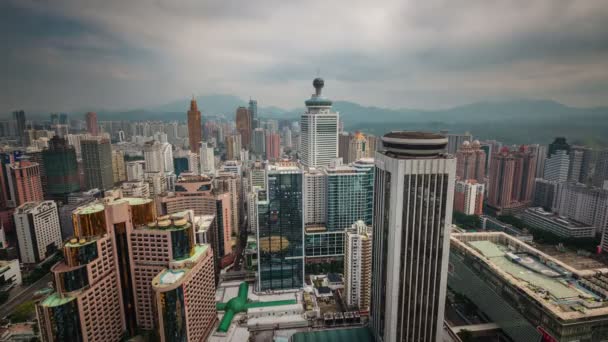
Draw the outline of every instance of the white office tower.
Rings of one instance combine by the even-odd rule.
[[[369,310],[371,287],[372,241],[372,236],[371,227],[367,226],[364,221],[358,221],[353,224],[351,229],[347,230],[345,235],[344,264],[344,282],[346,303],[351,307],[360,310]]]
[[[384,151],[376,153],[376,158],[373,230],[372,296],[370,316],[371,328],[377,342],[406,341],[410,342],[427,341],[442,341],[442,337],[449,253],[449,230],[451,226],[456,164],[456,159],[445,153],[448,139],[441,134],[416,132],[390,132],[382,138]]]
[[[201,174],[208,175],[214,175],[216,170],[215,169],[215,165],[214,150],[212,146],[207,142],[201,142],[200,155],[200,170]]]
[[[162,144],[156,141],[151,141],[144,144],[144,149],[145,171],[148,172],[163,172],[165,171],[164,167],[165,163],[164,157],[162,152],[163,148]]]
[[[14,219],[18,242],[21,262],[27,264],[31,264],[38,263],[44,260],[62,247],[62,241],[60,223],[57,206],[54,201],[43,201],[39,202],[27,202],[18,207],[14,214]]]
[[[323,226],[326,224],[327,200],[327,174],[321,170],[313,168],[304,173],[303,196],[304,197],[303,201],[304,205],[303,209],[304,213],[304,224],[310,226]]]
[[[322,96],[322,90],[324,83],[322,78],[317,78],[312,82],[316,92],[305,103],[308,111],[301,116],[301,161],[304,166],[313,167],[328,166],[331,160],[338,157],[338,126],[339,114],[332,111],[332,101]]]
[[[131,161],[126,163],[127,177],[127,181],[139,181],[144,179],[144,171],[145,161],[144,161],[138,160],[140,161]]]
[[[544,176],[543,178],[549,181],[561,183],[568,181],[568,176],[570,165],[570,161],[569,152],[566,150],[558,150],[546,159],[544,169]]]

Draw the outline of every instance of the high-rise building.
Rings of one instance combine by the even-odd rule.
[[[579,183],[562,183],[557,185],[557,189],[554,201],[553,211],[559,215],[585,224],[594,226],[598,234],[608,230],[608,189],[604,189],[596,187],[584,185]]]
[[[77,159],[74,147],[70,146],[65,139],[55,136],[50,140],[49,149],[42,151],[45,168],[45,172],[47,180],[46,193],[52,198],[60,200],[65,199],[69,193],[76,192],[80,190]]]
[[[313,82],[315,92],[310,99],[305,101],[308,110],[301,117],[301,161],[305,167],[313,167],[328,166],[332,160],[338,157],[338,124],[339,114],[332,111],[332,101],[322,96],[322,90],[324,86],[324,80],[320,78],[316,78]]]
[[[249,148],[251,143],[252,121],[251,114],[247,108],[242,106],[237,108],[236,113],[236,128],[238,132],[241,136],[241,141],[244,148]]]
[[[362,158],[372,157],[374,156],[370,156],[369,146],[367,137],[360,132],[356,132],[351,138],[349,144],[348,154],[348,158],[344,160],[343,159],[344,163],[351,163]]]
[[[364,221],[357,221],[352,226],[352,228],[346,231],[344,251],[344,296],[349,307],[356,308],[360,311],[368,311],[370,306],[372,273],[372,237],[371,226],[366,225]]]
[[[590,156],[589,159],[594,158],[593,172],[591,176],[590,176],[592,184],[597,187],[608,189],[608,149],[603,149],[594,151],[596,153],[589,153]],[[592,173],[587,171],[586,175],[590,175]]]
[[[259,157],[264,158],[266,154],[266,131],[262,128],[257,128],[253,130],[251,149],[252,152]]]
[[[342,158],[343,162],[348,163],[348,161],[350,154],[350,144],[351,136],[349,133],[345,132],[340,132],[338,135],[338,158]]]
[[[54,201],[42,201],[40,202],[27,202],[19,206],[15,211],[14,216],[15,230],[16,230],[21,262],[25,264],[35,264],[43,261],[56,252],[61,248],[62,241],[60,224],[57,206]]]
[[[24,147],[26,142],[25,140],[26,120],[26,116],[24,111],[22,110],[17,110],[12,113],[13,115],[13,119],[15,122],[15,126],[17,130],[17,137],[19,137],[20,144]]]
[[[143,180],[144,178],[144,171],[145,161],[139,160],[135,161],[130,161],[126,163],[127,180],[130,181],[134,181]]]
[[[86,189],[91,189],[96,188],[102,190],[110,190],[113,186],[112,152],[110,141],[102,138],[96,139],[81,140],[81,147]]]
[[[206,142],[201,142],[200,155],[200,174],[211,175],[215,174],[215,161],[214,150],[210,143]]]
[[[252,129],[258,128],[259,126],[258,111],[258,104],[256,100],[250,99],[248,105],[248,110],[250,114],[252,125]]]
[[[485,151],[481,149],[480,141],[476,140],[472,142],[466,141],[461,145],[456,153],[457,165],[456,175],[459,180],[466,180],[473,179],[480,183],[485,183],[486,171],[486,155]]]
[[[500,151],[492,156],[492,161],[490,171],[488,197],[488,206],[498,214],[505,213],[509,213],[521,210],[530,205],[534,195],[533,191],[534,185],[536,166],[535,155],[522,145],[517,151],[511,151],[506,147],[502,147]]]
[[[540,178],[535,179],[534,196],[532,205],[535,207],[541,207],[547,211],[552,211],[556,200],[558,182],[550,181]]]
[[[281,139],[282,144],[285,148],[289,149],[293,147],[292,137],[292,133],[291,129],[288,128],[290,127],[284,127],[283,130],[283,135]]]
[[[410,132],[390,132],[383,137],[383,151],[376,154],[373,232],[372,295],[370,316],[371,328],[376,341],[442,341],[449,254],[449,242],[456,168],[456,159],[444,152],[449,140],[444,136],[432,133]]]
[[[87,131],[90,135],[95,136],[99,135],[99,131],[97,118],[97,114],[94,112],[87,112],[85,116],[86,125]]]
[[[240,153],[242,145],[241,142],[241,138],[240,134],[236,134],[238,135],[231,135],[226,137],[226,160],[239,160],[240,158]]]
[[[454,196],[454,210],[468,215],[481,215],[483,210],[483,202],[485,186],[481,183],[479,183],[474,179],[469,180],[459,180],[456,182]]]
[[[150,188],[149,183],[143,181],[142,179],[138,181],[127,181],[122,183],[120,189],[124,197],[146,198],[150,198]]]
[[[17,207],[26,202],[38,202],[43,200],[43,190],[41,180],[41,174],[39,164],[28,160],[23,160],[4,165],[6,168],[7,189],[6,194],[6,203],[8,207]]]
[[[545,162],[543,178],[550,181],[559,182],[564,182],[568,180],[570,165],[570,147],[567,143],[565,138],[561,137],[557,137],[553,143],[549,144],[546,161]]]
[[[226,172],[219,172],[217,176],[213,180],[213,187],[216,194],[228,193],[230,195],[231,215],[227,219],[231,219],[232,233],[238,234],[240,225],[239,224],[239,215],[241,214],[240,210],[242,201],[240,182],[240,173],[235,174]]]
[[[266,160],[277,160],[280,158],[281,154],[280,137],[279,133],[267,132],[265,139],[265,144]]]
[[[448,143],[447,152],[451,154],[455,154],[460,147],[462,146],[465,141],[469,141],[469,142],[473,141],[473,137],[472,136],[469,132],[465,132],[464,134],[450,134],[444,131],[442,134],[446,135],[448,139]]]
[[[281,162],[267,166],[268,190],[258,200],[258,219],[259,227],[257,233],[258,257],[258,291],[302,288],[304,285],[303,221],[302,204],[302,170],[297,164],[289,162]]]
[[[322,170],[313,168],[306,171],[303,176],[303,201],[304,223],[305,226],[311,226],[315,227],[320,226],[325,226],[327,219],[327,174]]]
[[[189,144],[190,150],[194,153],[199,154],[200,144],[202,140],[202,131],[201,112],[198,110],[196,100],[193,98],[190,103],[190,108],[187,113],[188,125],[188,132]]]
[[[113,179],[114,183],[122,182],[126,180],[126,171],[124,157],[124,151],[114,150],[112,153],[112,161]]]
[[[263,190],[266,190],[267,186],[266,179],[266,167],[264,163],[260,161],[256,161],[250,166],[249,177],[249,191],[253,191],[254,187],[258,187]]]
[[[579,182],[585,182],[581,177],[582,176],[583,164],[585,153],[588,149],[582,146],[571,146],[569,156],[569,160],[568,181]]]
[[[161,341],[173,341],[204,340],[210,333],[217,320],[215,306],[215,288],[213,258],[210,245],[195,245],[195,234],[192,219],[187,212],[172,214],[169,218],[161,217],[157,221],[136,227],[129,234],[131,253],[131,268],[133,273],[134,302],[136,307],[137,327],[143,330],[158,330]],[[154,248],[152,252],[150,246]]]
[[[373,206],[374,159],[364,158],[350,165],[343,165],[331,166],[326,169],[327,181],[327,210],[326,226],[328,231],[342,231],[351,227],[354,222],[361,220],[368,225],[372,225]]]
[[[545,164],[547,157],[547,146],[545,145],[534,144],[529,146],[531,152],[535,155],[536,159],[536,165],[535,178],[542,178],[544,175]],[[488,156],[488,162],[490,161],[489,154]]]
[[[177,180],[175,186],[175,191],[172,195],[167,194],[158,198],[159,206],[163,214],[172,214],[188,210],[193,210],[195,215],[215,215],[215,198],[212,192],[212,179],[207,176],[188,174],[183,173]]]
[[[174,340],[171,336],[178,336],[180,340],[205,340],[216,322],[214,274],[211,251],[208,245],[195,245],[191,216],[187,213],[157,218],[154,201],[134,198],[108,199],[84,206],[74,211],[74,237],[64,245],[64,260],[52,268],[56,292],[49,295],[37,305],[37,314],[43,341],[61,340],[80,341],[120,341],[126,331],[133,336],[136,331],[155,330],[154,334],[163,341]]]

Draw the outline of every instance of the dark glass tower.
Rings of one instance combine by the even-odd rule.
[[[267,198],[258,202],[259,223],[258,236],[258,286],[260,291],[302,288],[304,284],[303,226],[302,197],[302,186],[303,174],[301,169],[293,163],[283,163],[268,166],[268,185]]]
[[[46,194],[50,197],[55,199],[62,200],[70,193],[80,191],[78,167],[75,150],[73,146],[69,145],[65,139],[55,136],[50,140],[48,149],[42,152],[43,164],[44,162],[47,181]]]

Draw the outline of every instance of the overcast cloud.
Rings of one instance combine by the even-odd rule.
[[[569,105],[589,107],[608,104],[608,4],[603,0],[449,1],[381,1],[331,0],[288,1],[114,0],[57,0],[51,1],[5,0],[0,3],[0,39],[3,43],[0,55],[0,111],[7,112],[19,108],[49,111],[69,111],[84,108],[122,109],[155,105],[196,94],[222,93],[257,98],[261,105],[275,105],[287,108],[300,107],[312,91],[311,82],[319,68],[326,81],[326,93],[333,98],[382,107],[441,108],[477,101],[516,98],[535,98],[552,99]]]

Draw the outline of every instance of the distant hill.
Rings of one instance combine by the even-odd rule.
[[[478,102],[442,110],[393,109],[365,106],[352,102],[342,101],[334,101],[334,110],[339,112],[347,131],[359,130],[378,135],[394,129],[419,130],[448,130],[454,132],[470,131],[474,136],[483,139],[495,139],[508,143],[548,143],[556,136],[565,136],[572,142],[608,146],[608,107],[586,108],[570,107],[551,100],[540,100],[523,99],[497,102]],[[186,98],[158,106],[122,111],[98,111],[99,120],[185,120],[190,98]],[[203,115],[214,116],[224,116],[228,119],[233,119],[237,106],[247,106],[247,101],[232,95],[212,94],[195,97]],[[281,120],[296,120],[305,108],[285,109],[273,106],[262,106],[258,108],[260,118],[269,118]],[[39,118],[48,119],[48,114],[27,113],[29,118]],[[82,111],[72,115],[83,115]]]

